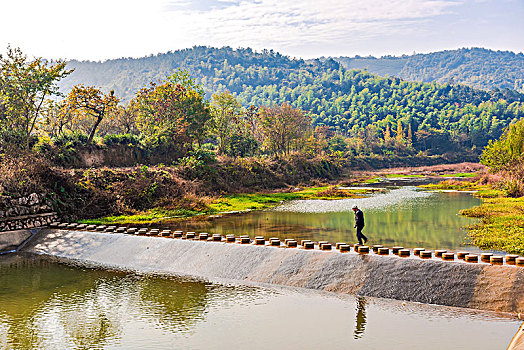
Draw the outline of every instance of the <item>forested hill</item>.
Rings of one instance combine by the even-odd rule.
[[[480,48],[449,50],[425,54],[417,54],[402,57],[384,56],[380,58],[370,57],[339,57],[335,59],[347,68],[352,69],[366,69],[370,72],[383,76],[387,75],[400,77],[406,80],[413,81],[447,83],[449,82],[463,84],[480,89],[489,90],[506,88],[516,90],[524,93],[524,54],[505,51],[496,51]]]
[[[485,146],[489,139],[498,138],[506,125],[524,116],[524,95],[508,89],[489,92],[475,89],[462,85],[408,82],[394,77],[382,78],[365,71],[348,70],[333,59],[305,61],[284,56],[272,51],[254,52],[249,49],[195,47],[188,49],[137,59],[123,59],[107,61],[102,63],[86,62],[69,62],[76,70],[61,86],[66,90],[74,84],[95,85],[115,90],[116,95],[128,100],[141,88],[151,81],[161,80],[178,68],[186,68],[208,94],[224,90],[232,91],[243,105],[267,105],[286,102],[309,113],[315,126],[329,126],[331,130],[352,136],[362,132],[374,137],[388,133],[394,134],[400,122],[405,129],[412,128],[412,133],[420,132],[417,138],[427,137],[428,148],[446,147],[448,139],[460,147]]]

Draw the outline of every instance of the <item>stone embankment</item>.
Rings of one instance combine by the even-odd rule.
[[[330,243],[288,240],[284,243],[277,239],[272,239],[213,235],[177,231],[137,229],[58,223],[61,228],[44,230],[24,247],[23,251],[60,257],[113,268],[177,275],[188,275],[215,281],[236,281],[273,284],[360,295],[511,313],[524,313],[524,264],[524,258],[508,259],[507,255],[501,263],[498,259],[473,259],[473,253],[467,263],[465,257],[441,251],[409,250],[398,247],[391,249],[383,247],[355,247],[339,243],[332,248]]]
[[[58,219],[57,213],[53,211],[53,202],[44,194],[33,193],[27,196],[17,198],[13,198],[5,196],[0,196],[0,232],[6,231],[26,229],[45,226]]]

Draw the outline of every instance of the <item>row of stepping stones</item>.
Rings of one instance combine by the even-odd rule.
[[[293,239],[285,239],[283,243],[279,238],[274,237],[267,240],[262,236],[257,236],[253,239],[247,235],[236,236],[232,234],[227,235],[190,232],[176,231],[165,229],[130,228],[122,226],[121,227],[104,225],[90,225],[78,223],[70,223],[52,222],[49,227],[58,229],[91,231],[149,236],[169,237],[190,240],[210,241],[232,243],[260,245],[267,245],[277,247],[299,248],[308,250],[317,249],[325,251],[329,251],[334,248],[342,253],[353,252],[364,255],[372,253],[379,255],[394,255],[405,258],[413,255],[422,259],[431,259],[438,258],[447,261],[462,260],[469,263],[489,263],[493,265],[501,265],[505,264],[524,267],[524,258],[514,254],[500,255],[494,255],[490,253],[473,254],[466,251],[460,251],[455,253],[444,250],[427,250],[423,248],[406,249],[403,247],[397,246],[390,248],[379,245],[368,246],[357,244],[352,245],[341,242],[336,243],[334,246],[330,243],[326,241],[314,242],[310,240],[302,240],[299,242]]]

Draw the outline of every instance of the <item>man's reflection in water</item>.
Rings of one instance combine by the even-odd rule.
[[[357,306],[357,308],[356,321],[354,333],[354,339],[359,339],[363,337],[364,335],[366,323],[366,313],[365,306],[366,302],[365,298],[356,296]]]

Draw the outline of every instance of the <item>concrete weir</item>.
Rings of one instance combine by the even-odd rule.
[[[114,268],[178,275],[189,275],[214,281],[225,280],[236,280],[246,282],[265,283],[417,302],[513,313],[524,313],[524,268],[506,265],[472,264],[459,261],[444,261],[436,259],[421,259],[414,256],[403,258],[392,255],[361,254],[232,243],[190,240],[93,232],[45,229],[24,247],[23,251],[83,261]]]

